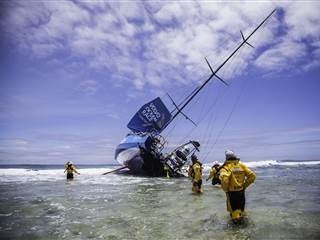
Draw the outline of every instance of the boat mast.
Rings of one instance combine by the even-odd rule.
[[[250,45],[248,46],[253,47],[248,41],[253,34],[271,17],[276,10],[275,8],[259,25],[255,28],[247,38],[245,38],[242,32],[243,31],[240,31],[242,38],[242,42],[227,58],[214,72],[213,70],[207,59],[205,59],[212,73],[211,74],[207,80],[200,86],[193,90],[193,94],[189,95],[188,100],[179,108],[177,108],[177,111],[171,119],[166,126],[168,126],[189,103],[204,87],[214,76],[224,83],[224,84],[228,86],[228,84],[222,79],[217,75],[218,71],[229,61],[231,57],[233,57],[236,52],[245,44]],[[178,104],[181,105],[182,103]]]

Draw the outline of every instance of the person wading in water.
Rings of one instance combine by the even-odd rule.
[[[64,173],[67,172],[67,179],[73,179],[74,177],[73,173],[75,173],[73,172],[77,173],[79,176],[80,174],[76,169],[72,162],[70,161],[68,161],[65,165],[65,169]]]
[[[231,218],[234,223],[241,223],[245,207],[245,190],[254,182],[256,177],[255,173],[242,163],[241,164],[240,160],[232,150],[225,151],[226,160],[220,169],[220,173],[219,177],[221,184],[222,189],[226,192],[227,202],[227,209],[230,213]]]
[[[196,155],[191,155],[192,165],[190,165],[188,172],[188,176],[192,178],[192,191],[197,193],[201,193],[203,192],[202,185],[202,165],[199,161]]]

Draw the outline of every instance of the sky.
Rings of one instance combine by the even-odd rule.
[[[320,4],[316,1],[262,1],[258,2],[230,1],[222,2],[204,1],[18,1],[0,1],[0,164],[61,164],[71,159],[75,164],[118,164],[114,159],[114,151],[117,145],[129,131],[125,126],[137,110],[145,103],[159,96],[171,111],[173,107],[168,99],[167,92],[177,103],[211,75],[204,58],[215,68],[241,43],[240,29],[246,37],[274,8],[278,10],[253,36],[250,42],[254,47],[244,46],[218,73],[229,84],[229,88],[214,78],[184,111],[199,126],[195,127],[182,117],[178,117],[163,133],[167,141],[167,151],[184,142],[197,139],[201,145],[200,159],[205,162],[223,161],[225,149],[233,149],[243,161],[273,160],[320,160],[320,14]]]

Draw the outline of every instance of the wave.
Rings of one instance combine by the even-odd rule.
[[[24,182],[33,181],[51,181],[64,180],[65,176],[64,169],[31,169],[30,167],[26,168],[5,168],[1,167],[0,170],[0,182],[13,182],[20,181]],[[119,166],[110,167],[84,168],[79,168],[78,171],[82,174],[79,176],[74,176],[80,180],[80,181],[88,183],[101,182],[105,182],[106,178],[112,178],[112,181],[106,181],[110,184],[117,184],[118,180],[127,184],[130,184],[134,182],[140,182],[142,178],[136,178],[133,176],[128,175],[125,179],[119,177],[112,174],[103,176],[102,173],[112,170]],[[265,160],[261,161],[242,162],[251,168],[263,168],[277,166],[288,166],[286,167],[305,166],[320,165],[320,160],[306,161],[291,161]],[[212,165],[211,163],[204,163],[203,166],[205,172],[209,171]]]
[[[60,182],[58,183],[66,182],[66,173],[64,173],[64,169],[32,169],[28,168],[0,168],[0,185],[4,183],[17,183],[15,182],[23,183],[27,183],[34,182],[32,183],[51,182]],[[139,177],[139,178],[132,175],[118,175],[114,174],[102,175],[104,173],[112,170],[118,168],[118,166],[111,166],[107,167],[100,167],[94,168],[90,167],[86,168],[77,168],[80,174],[79,176],[75,175],[74,181],[86,185],[93,185],[97,184],[108,185],[135,185],[140,184],[148,180],[148,178]],[[73,181],[69,182],[72,183]]]
[[[263,161],[259,161],[243,162],[243,163],[250,168],[268,167],[277,166],[292,166],[290,167],[299,166],[319,165],[320,165],[320,160],[308,161],[294,161],[286,160],[288,161],[270,160],[261,160]],[[211,165],[209,164],[204,164],[204,169],[207,170],[211,168]]]
[[[300,166],[315,165],[319,165],[320,163],[320,161],[319,160],[311,161],[285,161],[269,160],[265,160],[267,161],[262,161],[248,162],[244,163],[249,167],[253,167],[253,168],[257,167],[261,167],[278,166]]]
[[[1,168],[0,171],[0,175],[3,176],[22,175],[28,175],[32,176],[41,175],[46,175],[46,176],[50,175],[54,176],[58,174],[64,174],[64,169],[39,169],[21,168]],[[78,171],[85,175],[100,174],[114,169],[109,167],[110,168],[82,168],[84,169],[77,168]]]
[[[53,181],[65,179],[66,173],[64,173],[64,169],[40,169],[20,168],[0,168],[0,182],[13,182],[20,181],[24,182],[29,181]],[[78,168],[77,169],[80,173],[79,179],[88,179],[97,176],[102,176],[102,174],[113,169],[114,168],[88,168],[84,169]],[[75,176],[76,178],[79,176]]]

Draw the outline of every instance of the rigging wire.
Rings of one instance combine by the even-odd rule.
[[[172,127],[167,130],[167,135],[166,133],[165,139],[167,139],[172,133],[176,127],[178,122],[179,122],[183,119],[182,118],[178,118],[177,120],[176,118],[175,124],[172,126],[174,127]],[[184,103],[198,88],[200,86],[197,86],[194,90],[183,99],[181,103],[178,104],[178,107]],[[175,110],[179,111],[176,109],[172,111],[171,110],[171,115]],[[203,80],[205,76],[202,76],[204,77],[201,77]],[[188,110],[184,111],[187,112],[188,112]],[[197,80],[200,81],[200,80],[201,79]]]
[[[221,91],[215,101],[210,105],[209,109],[202,118],[201,117],[199,121],[197,124],[198,126],[194,126],[180,141],[180,143],[184,142],[194,131],[200,124],[201,123],[208,117],[211,112],[211,118],[208,118],[213,120],[210,121],[210,119],[208,122],[208,127],[211,122],[211,130],[212,131],[205,131],[204,135],[202,135],[201,139],[205,138],[204,139],[204,143],[205,142],[208,144],[210,140],[212,137],[213,126],[217,119],[217,114],[214,119],[213,116],[213,112],[214,108],[219,100],[223,97],[227,90],[223,91]],[[239,52],[235,54],[233,58],[230,59],[230,63],[234,62],[234,60],[239,53]],[[201,98],[197,98],[195,105],[199,100]],[[227,50],[225,54],[226,55],[228,55]],[[208,134],[209,132],[209,136]]]
[[[225,92],[224,90],[224,92],[220,92],[220,97],[218,94],[218,96],[214,102],[213,101],[209,108],[213,110],[220,98]],[[197,127],[197,126],[194,126],[180,141],[181,142],[185,141],[187,137],[188,139],[190,136],[194,131]],[[197,125],[199,126],[208,116],[208,115],[210,112],[211,111],[207,111],[203,117],[198,121]]]
[[[206,112],[203,117],[200,117],[200,119],[197,123],[198,126],[202,123],[205,118],[206,120],[206,118],[210,112],[211,109],[211,112],[214,108],[216,104],[220,98],[219,94],[218,96],[214,102],[210,106],[209,111]],[[197,126],[193,126],[190,130],[186,135],[187,136],[183,137],[182,138],[179,142],[181,143],[185,141],[193,132],[197,127]],[[229,54],[226,50],[224,55],[219,57],[219,59],[225,59],[228,55]],[[200,98],[197,98],[195,102],[194,101],[194,106],[198,102]],[[215,67],[219,65],[219,64],[218,60],[213,66]],[[189,109],[187,111],[191,110],[190,109],[190,106]],[[208,83],[211,84],[212,82]],[[191,96],[192,94],[188,95]],[[209,92],[208,90],[207,94]],[[201,116],[202,112],[200,115]],[[197,90],[196,88],[195,90]]]
[[[213,119],[213,114],[210,116],[212,116],[211,121],[208,121],[208,123],[207,128],[205,129],[207,134],[207,138],[204,139],[205,144],[203,144],[204,146],[203,156],[207,156],[208,155],[204,153],[210,151],[211,148],[209,146],[210,140],[212,139],[214,128],[215,123],[218,117],[218,113]],[[237,58],[241,53],[242,49],[240,49],[239,52],[236,53],[232,59],[230,59],[230,67],[233,67],[236,62]],[[234,79],[235,78],[231,78],[230,83],[229,81],[229,86],[233,85]],[[227,90],[226,89],[223,93],[223,97],[226,94]],[[236,67],[233,72],[237,72],[237,67]],[[206,157],[202,158],[205,159]],[[208,124],[210,124],[211,122],[211,125]],[[237,64],[236,66],[238,66]]]
[[[244,83],[242,87],[242,88],[238,97],[235,102],[227,119],[224,124],[223,128],[222,128],[217,136],[216,140],[213,146],[208,152],[205,157],[206,159],[211,152],[213,148],[216,144],[220,138],[223,132],[230,120],[235,110],[236,106],[237,106],[241,96],[244,88]],[[233,60],[237,57],[235,56],[240,54],[238,53],[242,50],[241,48],[239,52],[234,52],[235,54],[233,58],[231,58],[232,55],[230,56],[231,60],[230,62],[235,61]],[[210,136],[207,141],[208,141],[212,138],[211,137],[213,131],[213,127],[212,125],[210,131]],[[258,28],[257,28],[248,36],[250,37]],[[196,127],[194,127],[189,133],[188,135],[192,132],[193,132]],[[257,27],[259,27],[264,23],[262,23]],[[196,102],[199,101],[200,98],[198,98]],[[203,117],[199,122],[204,119]],[[239,49],[239,46],[236,48]],[[188,99],[188,98],[189,97],[185,98]],[[235,70],[234,72],[236,72]]]
[[[229,113],[228,117],[223,126],[221,130],[220,130],[214,143],[210,149],[207,153],[204,158],[204,161],[206,161],[209,154],[212,152],[223,133],[231,118],[239,102],[245,87],[247,83],[244,78],[241,88],[240,93],[239,93],[235,102],[233,105],[233,106],[230,113]]]
[[[206,131],[206,128],[207,130],[210,126],[211,123],[211,125],[213,124],[212,120],[215,119],[214,116],[215,111],[214,110],[213,112],[214,108],[208,108],[207,110],[209,118],[209,120],[207,122],[206,127],[202,129],[202,134],[199,139],[203,139],[203,142],[206,142],[209,137],[208,133],[210,132]],[[206,146],[206,144],[201,144],[204,146]],[[202,114],[199,115],[202,116]],[[200,156],[202,153],[201,151],[201,153]]]
[[[203,159],[206,161],[208,156],[212,152],[215,147],[217,143],[220,139],[222,135],[232,116],[239,102],[242,95],[247,84],[246,78],[245,78],[242,83],[240,91],[232,108],[222,128],[219,132],[215,140],[213,145],[211,146],[207,152],[207,153]],[[243,49],[239,49],[241,50],[237,53],[236,53],[235,57],[231,62],[235,60],[238,56],[237,55],[243,54],[244,51],[246,51],[245,48]],[[240,68],[240,66],[239,65],[235,65],[237,66],[234,70],[233,72],[237,73]],[[259,40],[259,37],[261,40],[261,36],[257,36]],[[212,134],[213,132],[209,133]],[[231,82],[230,86],[232,84]],[[232,79],[231,81],[233,82]],[[244,54],[246,54],[245,52]],[[211,140],[211,137],[210,138]]]

